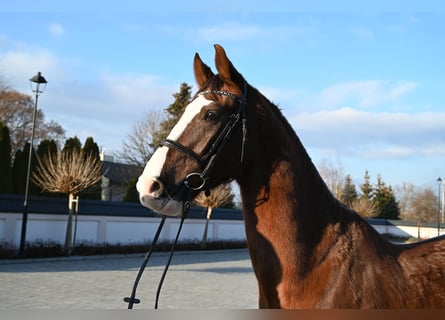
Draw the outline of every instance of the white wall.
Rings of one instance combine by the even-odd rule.
[[[77,227],[76,243],[87,242],[91,244],[136,244],[150,242],[153,238],[160,222],[160,218],[129,217],[115,216],[89,216],[79,215]],[[29,214],[28,219],[26,237],[27,242],[41,241],[46,242],[64,243],[67,223],[67,215],[43,214]],[[208,240],[245,240],[244,224],[242,220],[216,220],[212,219],[209,221],[208,234]],[[22,214],[14,213],[0,213],[0,243],[6,243],[16,248],[19,246],[22,221]],[[186,219],[180,237],[180,242],[202,240],[205,223],[205,219]],[[159,240],[164,241],[172,241],[176,235],[180,220],[176,218],[167,218]]]
[[[149,217],[100,216],[79,215],[76,240],[78,243],[85,242],[92,245],[109,244],[137,244],[150,242],[154,236],[161,218]],[[31,242],[42,241],[63,244],[65,239],[67,215],[49,214],[28,214],[26,241]],[[207,239],[216,241],[221,240],[245,240],[244,222],[240,220],[222,220],[210,219]],[[16,213],[0,213],[0,243],[9,245],[15,248],[19,246],[22,221],[22,214]],[[371,224],[380,233],[403,237],[417,237],[419,229],[415,226],[397,225],[392,220],[392,224]],[[205,219],[186,219],[183,228],[180,238],[182,242],[201,240],[205,225]],[[168,218],[160,236],[160,241],[172,241],[176,235],[180,220],[176,218]],[[437,227],[423,227],[420,231],[421,238],[429,238],[437,236]],[[441,228],[441,234],[445,234],[445,230]]]

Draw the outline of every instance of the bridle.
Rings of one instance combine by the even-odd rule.
[[[233,131],[240,119],[242,119],[242,130],[241,163],[243,163],[245,145],[247,133],[245,113],[247,94],[247,84],[244,82],[243,94],[242,99],[230,92],[218,90],[209,90],[198,92],[194,98],[201,95],[213,94],[226,96],[239,102],[239,107],[237,112],[231,114],[224,126],[206,153],[201,157],[192,150],[183,145],[178,142],[168,139],[161,141],[160,145],[177,150],[197,162],[202,170],[201,172],[194,172],[187,174],[183,182],[188,191],[186,199],[183,204],[182,210],[181,219],[174,242],[170,250],[170,254],[158,285],[155,301],[155,309],[157,309],[160,292],[167,272],[185,219],[190,208],[190,202],[192,191],[199,191],[205,189],[206,195],[210,195],[210,190],[208,182],[213,167],[225,144],[231,136]],[[140,301],[136,296],[136,290],[145,268],[158,241],[162,229],[167,216],[163,216],[153,239],[149,250],[146,255],[135,279],[130,297],[125,297],[124,300],[128,305],[128,309],[132,309],[134,304],[140,303]]]
[[[194,172],[187,174],[183,183],[189,190],[197,191],[205,189],[206,194],[209,195],[210,191],[208,182],[212,169],[224,146],[231,136],[233,131],[240,119],[242,119],[242,138],[241,157],[240,161],[243,162],[244,154],[244,147],[246,142],[247,130],[246,125],[245,110],[247,95],[247,84],[244,82],[243,94],[241,98],[231,92],[219,90],[209,90],[198,92],[194,98],[201,95],[212,94],[225,96],[239,102],[239,106],[238,110],[230,115],[222,129],[206,153],[201,157],[192,150],[176,141],[166,139],[160,142],[160,145],[176,150],[197,162],[202,170],[201,172]]]

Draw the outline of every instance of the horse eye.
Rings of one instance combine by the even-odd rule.
[[[216,111],[212,110],[208,110],[205,114],[204,119],[207,121],[213,121],[217,119],[218,115]]]

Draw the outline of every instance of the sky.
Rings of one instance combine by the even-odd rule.
[[[186,82],[196,88],[193,73],[193,57],[196,51],[214,71],[214,43],[221,44],[237,69],[243,74],[247,81],[280,107],[300,138],[315,164],[319,165],[323,160],[341,165],[345,174],[350,174],[357,185],[362,182],[365,171],[369,172],[373,184],[379,174],[388,185],[396,186],[406,182],[437,188],[436,178],[445,179],[445,4],[441,1],[374,1],[370,4],[354,1],[264,1],[228,1],[214,3],[210,1],[125,1],[43,1],[33,2],[18,0],[0,7],[0,73],[12,89],[32,95],[28,80],[39,71],[49,81],[45,91],[39,98],[39,105],[48,120],[54,120],[66,129],[66,137],[77,136],[83,142],[91,135],[107,155],[121,149],[122,143],[134,124],[149,110],[162,110],[173,102],[172,94],[178,91],[181,83]]]

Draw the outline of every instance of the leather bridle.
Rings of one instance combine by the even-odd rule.
[[[242,119],[242,132],[243,136],[242,140],[241,159],[241,163],[243,162],[244,152],[244,148],[246,140],[247,130],[246,125],[245,110],[247,94],[247,84],[244,83],[243,95],[241,99],[236,95],[227,91],[215,90],[209,90],[198,92],[195,97],[208,94],[213,94],[226,96],[239,102],[239,106],[238,110],[230,115],[223,128],[206,153],[202,156],[197,155],[194,151],[178,142],[168,139],[161,141],[159,145],[174,149],[197,162],[202,171],[200,172],[194,172],[187,174],[183,182],[188,189],[195,191],[199,191],[205,189],[207,196],[210,192],[208,181],[210,179],[210,175],[215,163],[221,152],[224,146],[231,136],[233,131],[240,119]]]
[[[176,245],[185,219],[190,208],[190,200],[192,191],[197,191],[205,189],[206,194],[209,195],[210,191],[208,181],[216,160],[220,154],[222,149],[231,136],[234,129],[241,118],[242,120],[242,132],[243,136],[242,140],[241,159],[241,164],[243,160],[247,132],[245,115],[245,111],[247,92],[247,85],[245,82],[244,86],[243,95],[241,99],[236,95],[226,91],[214,90],[210,90],[198,92],[196,96],[210,94],[223,95],[238,101],[240,105],[237,112],[231,114],[223,128],[205,155],[201,157],[192,150],[181,144],[175,141],[167,139],[163,140],[159,145],[174,149],[184,154],[197,162],[202,170],[201,172],[193,172],[188,174],[185,178],[183,183],[188,190],[186,200],[183,204],[181,218],[175,239],[171,248],[169,256],[157,288],[154,308],[157,309],[161,289],[171,262]],[[128,309],[132,309],[134,304],[140,303],[140,301],[136,296],[137,287],[147,264],[156,245],[167,216],[163,216],[156,232],[149,250],[146,255],[135,279],[130,297],[125,297],[124,300],[128,305]]]

